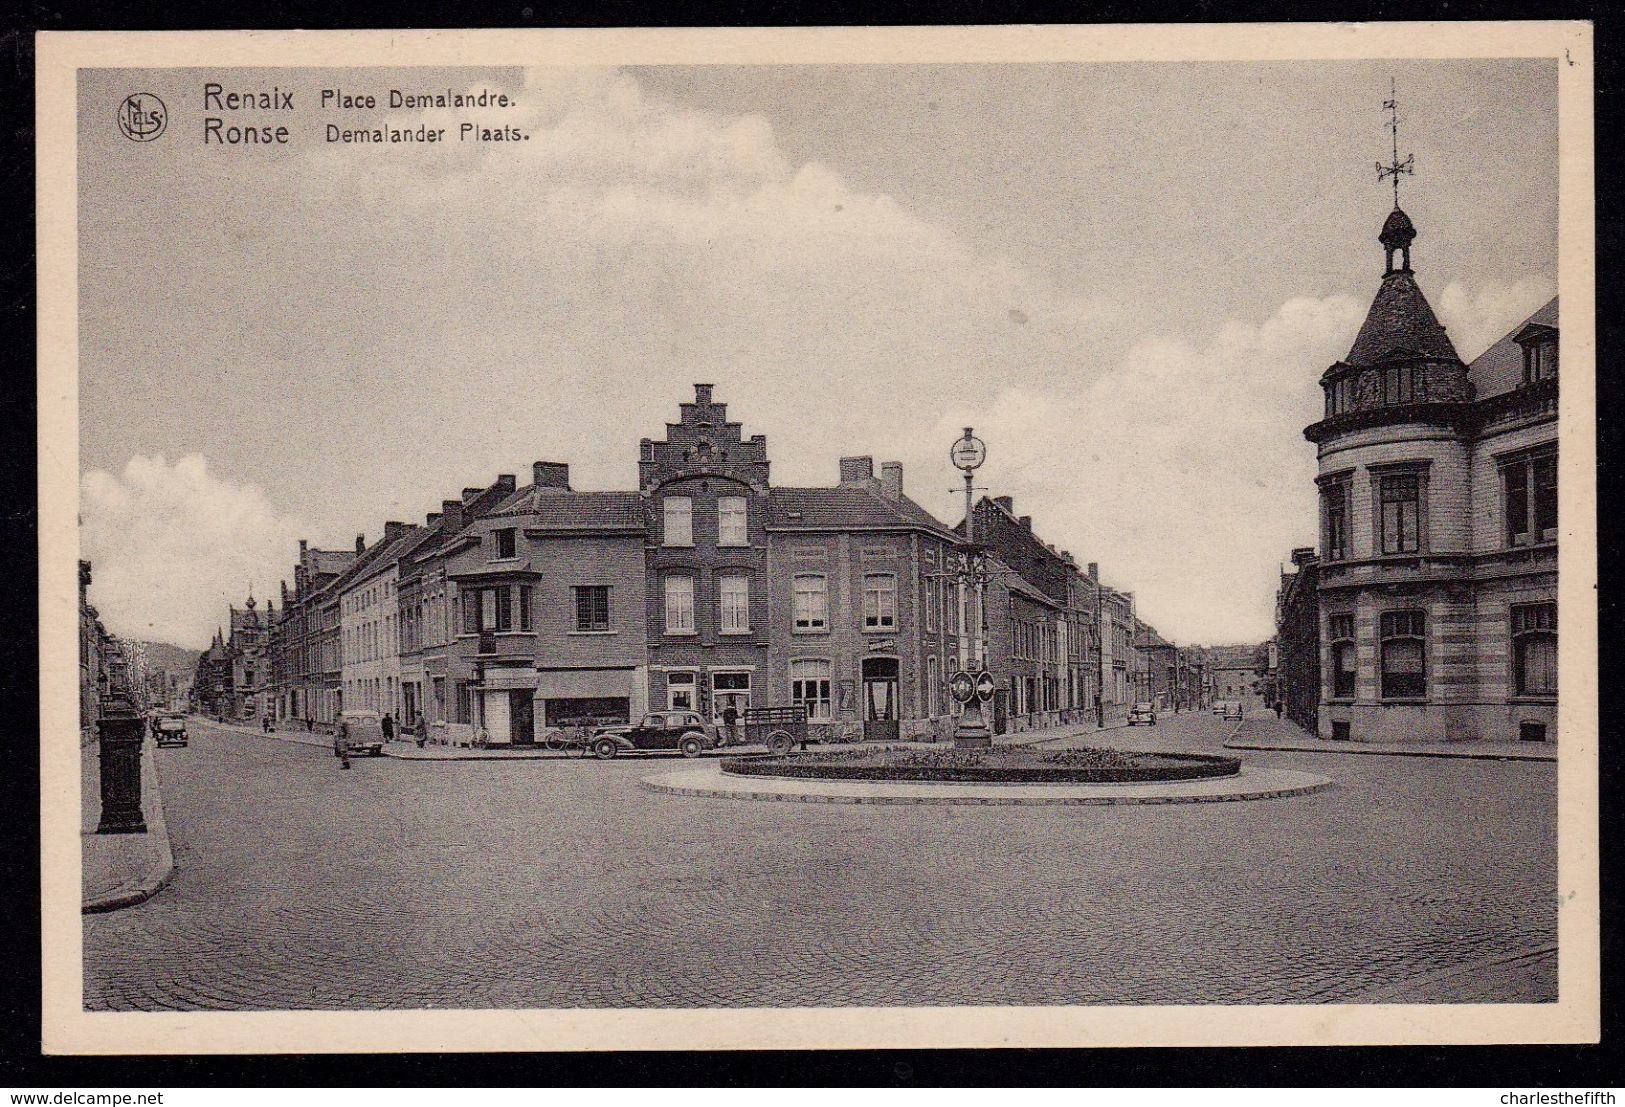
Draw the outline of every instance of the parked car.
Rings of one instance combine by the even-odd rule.
[[[1155,706],[1150,702],[1140,702],[1132,705],[1128,718],[1128,725],[1156,725],[1157,720]]]
[[[596,757],[607,760],[622,752],[679,751],[686,757],[695,757],[719,744],[718,728],[704,719],[698,712],[686,710],[649,711],[639,722],[600,728],[596,731],[589,746]]]
[[[189,743],[186,728],[186,717],[181,714],[160,714],[153,718],[151,725],[157,747],[169,746],[187,747]]]
[[[1239,701],[1231,700],[1225,702],[1221,717],[1225,720],[1241,720],[1244,716],[1242,705]]]
[[[356,710],[341,712],[341,722],[347,729],[346,747],[350,754],[356,756],[362,755],[381,756],[385,741],[381,724],[382,715],[376,711]],[[339,736],[335,736],[335,756],[338,752]]]

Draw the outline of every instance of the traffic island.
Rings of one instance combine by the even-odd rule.
[[[676,772],[643,778],[643,786],[655,792],[686,796],[803,803],[1028,806],[1059,805],[1088,806],[1204,803],[1276,798],[1308,794],[1331,786],[1330,778],[1298,771],[1241,766],[1236,773],[1203,778],[1139,783],[956,783],[863,779],[838,779],[738,774],[723,771],[723,762],[711,762]]]
[[[1027,747],[923,749],[897,745],[763,757],[732,757],[722,761],[722,773],[742,776],[805,779],[981,784],[1136,784],[1204,779],[1238,775],[1241,765],[1237,757],[1149,752],[1126,752],[1104,747],[1045,751]]]

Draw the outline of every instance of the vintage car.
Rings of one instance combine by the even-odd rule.
[[[1229,700],[1224,702],[1223,710],[1221,714],[1222,719],[1227,720],[1241,720],[1244,714],[1242,705],[1240,701]]]
[[[385,741],[382,729],[380,713],[373,711],[356,710],[341,712],[341,735],[335,735],[335,757],[339,754],[338,743],[343,740],[349,754],[356,756],[362,755],[381,756]]]
[[[152,720],[151,725],[156,744],[160,747],[170,746],[187,747],[188,741],[185,716],[177,713],[156,715]]]
[[[607,760],[623,752],[680,751],[684,757],[695,757],[719,744],[718,728],[704,719],[699,713],[688,710],[649,711],[639,722],[598,728],[589,746],[596,757]]]
[[[1157,720],[1154,703],[1148,702],[1140,702],[1132,705],[1128,718],[1128,725],[1156,725]]]

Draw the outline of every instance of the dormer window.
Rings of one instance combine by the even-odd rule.
[[[511,559],[516,557],[516,529],[508,528],[493,531],[494,549],[494,555],[496,559]]]
[[[1524,363],[1523,380],[1525,384],[1532,384],[1538,381],[1556,378],[1558,370],[1558,353],[1556,339],[1551,339],[1529,343],[1524,346]]]

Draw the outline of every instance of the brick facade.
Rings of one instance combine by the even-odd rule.
[[[1408,257],[1402,269],[1391,268],[1351,355],[1325,373],[1326,417],[1304,432],[1319,448],[1322,550],[1317,565],[1320,690],[1315,720],[1322,737],[1360,741],[1556,739],[1556,407],[1558,335],[1555,299],[1467,366],[1459,360],[1410,274]],[[1358,389],[1341,384],[1357,374]]]

